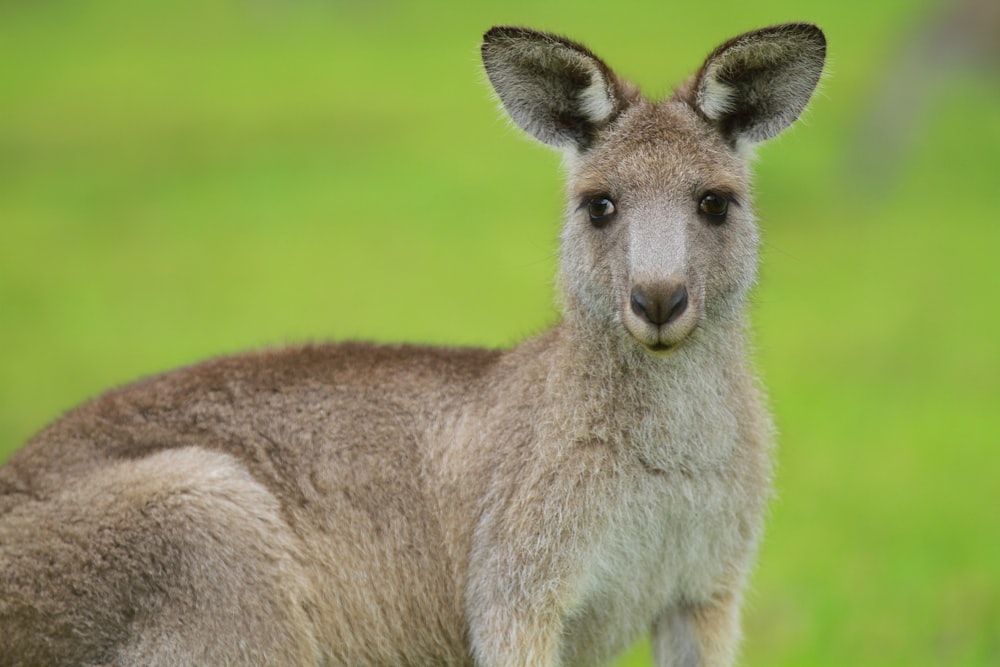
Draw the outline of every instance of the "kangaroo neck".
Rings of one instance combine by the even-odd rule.
[[[562,434],[577,442],[585,440],[628,448],[647,450],[647,458],[654,461],[663,458],[656,453],[666,447],[705,450],[707,443],[688,441],[703,438],[703,423],[727,424],[732,421],[734,390],[749,378],[743,353],[744,328],[742,322],[735,321],[712,327],[705,327],[678,349],[666,354],[652,354],[625,332],[616,332],[565,318],[551,332],[549,363],[545,380],[547,392],[560,395],[559,407],[550,420]],[[718,432],[714,426],[706,432]]]
[[[734,368],[743,368],[745,364],[745,345],[746,327],[742,316],[702,324],[692,336],[676,349],[668,352],[651,352],[626,332],[623,327],[590,322],[568,314],[553,329],[552,363],[549,370],[550,375],[577,386],[614,388],[617,400],[641,399],[647,392],[669,391],[680,388],[693,380]]]

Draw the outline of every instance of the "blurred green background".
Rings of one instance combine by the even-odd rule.
[[[579,38],[652,95],[667,94],[716,44],[744,30],[786,20],[817,21],[828,33],[831,62],[821,91],[800,126],[759,151],[757,208],[765,234],[762,283],[753,301],[759,359],[781,433],[777,499],[746,610],[744,665],[1000,665],[1000,216],[991,198],[1000,184],[1000,32],[992,0],[809,3],[785,1],[621,2],[511,0],[503,3],[265,1],[7,0],[0,13],[0,460],[62,411],[113,385],[215,355],[290,341],[355,338],[496,346],[512,344],[555,320],[552,289],[561,196],[558,156],[519,137],[499,115],[478,64],[477,39],[493,23],[526,24]],[[651,664],[643,644],[621,664]]]

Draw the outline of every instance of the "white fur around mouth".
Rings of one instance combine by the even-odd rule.
[[[626,330],[631,337],[645,348],[648,352],[659,355],[671,353],[684,346],[697,328],[697,320],[688,324],[680,322],[660,327],[654,327],[648,324],[631,320],[626,313],[623,324]]]

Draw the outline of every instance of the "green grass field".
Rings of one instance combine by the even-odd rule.
[[[437,2],[276,0],[162,2],[39,0],[0,5],[0,461],[62,411],[114,385],[206,357],[290,341],[355,338],[496,346],[512,344],[555,320],[552,289],[561,195],[557,156],[520,138],[500,117],[478,66],[478,36],[493,23],[522,23],[579,38],[650,93],[666,94],[719,42],[744,30],[779,21],[808,19],[823,25],[830,41],[829,75],[803,123],[759,152],[757,209],[765,235],[762,281],[753,303],[759,361],[780,430],[778,491],[746,614],[743,665],[999,665],[1000,647],[1000,217],[990,198],[1000,182],[1000,61],[978,66],[946,49],[925,55],[913,46],[940,9],[925,2],[651,2],[527,1],[451,5]],[[621,664],[651,665],[645,645]]]

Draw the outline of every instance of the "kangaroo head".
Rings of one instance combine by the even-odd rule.
[[[568,202],[563,232],[561,274],[568,317],[581,317],[642,344],[648,351],[669,351],[684,342],[697,328],[734,315],[742,308],[756,275],[758,235],[751,208],[748,164],[752,145],[777,135],[801,115],[821,75],[826,51],[824,34],[812,24],[788,24],[746,33],[718,47],[690,80],[665,101],[648,101],[585,47],[557,36],[520,28],[496,27],[485,34],[482,55],[488,77],[513,121],[538,140],[563,151],[569,171]]]

